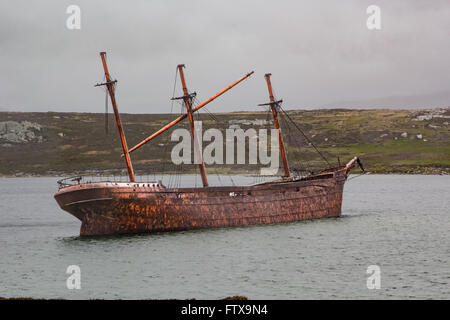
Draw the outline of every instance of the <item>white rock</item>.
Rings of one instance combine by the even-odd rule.
[[[431,115],[422,115],[418,116],[416,119],[412,119],[415,121],[419,121],[430,120],[434,117]]]
[[[418,134],[416,135],[417,139],[422,139],[423,138],[422,134]]]
[[[401,135],[401,137],[406,138],[407,138],[408,135],[407,132],[403,132]]]
[[[266,119],[262,119],[248,120],[247,119],[239,120],[233,119],[235,120],[230,120],[228,121],[229,125],[240,125],[238,124],[245,125],[250,125],[261,126],[271,124],[273,123],[272,120],[267,121]]]
[[[9,142],[18,143],[24,143],[38,140],[38,142],[43,138],[36,135],[35,131],[41,131],[41,126],[36,123],[32,123],[28,121],[17,122],[15,121],[7,121],[3,122],[0,122],[0,140],[5,140]]]

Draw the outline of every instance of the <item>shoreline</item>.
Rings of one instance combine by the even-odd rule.
[[[0,175],[0,179],[3,178],[63,178],[77,177],[80,176],[82,177],[107,178],[114,178],[120,179],[121,177],[126,178],[126,175],[98,175],[86,174],[75,173],[71,174],[34,174],[12,175]],[[387,172],[372,172],[368,171],[363,175],[413,175],[436,176],[445,176],[450,175],[450,172],[446,171],[436,172]],[[136,176],[166,176],[175,175],[184,176],[195,175],[195,173],[189,173],[177,174],[168,172],[164,174],[159,173],[153,174],[136,174]],[[219,175],[224,176],[239,176],[237,175],[252,177],[256,177],[261,175],[241,172],[231,172],[233,173],[221,174]],[[351,175],[361,175],[363,172],[354,172],[356,173],[351,173]],[[280,176],[272,176],[275,178]]]
[[[450,174],[450,108],[438,108],[427,110],[369,110],[339,109],[298,111],[289,111],[290,118],[297,123],[308,137],[308,141],[287,125],[283,127],[284,141],[291,171],[320,171],[326,166],[335,166],[355,156],[360,157],[366,170],[374,174]],[[62,177],[78,175],[103,176],[117,176],[126,175],[119,138],[111,124],[109,132],[105,132],[105,116],[100,113],[16,113],[0,112],[0,177]],[[173,174],[195,174],[195,169],[187,166],[179,167],[171,162],[171,153],[178,142],[173,141],[170,134],[164,134],[132,156],[136,175]],[[214,128],[224,133],[229,128],[245,130],[264,130],[271,126],[264,112],[215,113],[215,119],[203,119],[204,128]],[[123,114],[122,119],[129,145],[135,145],[172,120],[175,115],[165,114]],[[258,175],[260,167],[246,163],[218,164],[207,165],[208,174],[231,174]],[[314,148],[313,144],[325,157],[329,163],[325,164]]]

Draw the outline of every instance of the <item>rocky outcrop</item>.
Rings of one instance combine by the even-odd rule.
[[[228,121],[229,125],[243,125],[252,126],[250,125],[259,126],[263,126],[272,124],[273,122],[272,120],[258,119],[252,120],[248,120],[244,119],[242,120],[230,120]]]
[[[439,108],[424,110],[420,110],[412,112],[408,115],[411,119],[413,121],[428,121],[436,118],[441,119],[450,119],[450,107],[446,108]]]
[[[39,143],[43,141],[43,138],[41,134],[41,125],[27,121],[18,122],[14,121],[5,121],[0,123],[0,142],[19,143],[37,142]]]

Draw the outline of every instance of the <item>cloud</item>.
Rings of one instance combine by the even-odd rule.
[[[382,13],[382,31],[371,31],[366,28],[366,7],[374,3],[364,0],[324,1],[304,1],[292,0],[264,2],[254,0],[242,1],[233,0],[225,1],[200,0],[182,1],[127,1],[85,0],[77,1],[82,13],[81,30],[67,30],[66,25],[66,9],[73,1],[31,1],[18,0],[0,2],[0,108],[15,111],[79,111],[102,112],[104,95],[102,90],[92,86],[103,78],[98,52],[106,50],[111,73],[119,80],[117,96],[121,112],[143,113],[154,112],[169,112],[176,64],[185,63],[188,87],[205,99],[251,70],[257,71],[254,76],[222,97],[208,108],[213,112],[244,110],[257,110],[256,104],[264,102],[268,99],[263,74],[271,72],[276,95],[284,99],[287,108],[317,108],[338,101],[357,101],[387,97],[423,95],[447,90],[450,77],[450,43],[448,38],[450,7],[449,1],[376,1]],[[395,107],[398,99],[393,99],[391,104]]]

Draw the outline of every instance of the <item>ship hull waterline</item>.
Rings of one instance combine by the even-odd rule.
[[[55,194],[55,198],[60,207],[82,221],[80,232],[80,236],[152,233],[170,231],[281,223],[314,219],[337,217],[341,216],[343,189],[348,173],[347,167],[343,166],[321,174],[300,180],[283,182],[273,182],[247,186],[208,187],[204,188],[166,188],[153,183],[98,182],[94,183],[83,183],[62,188]]]

